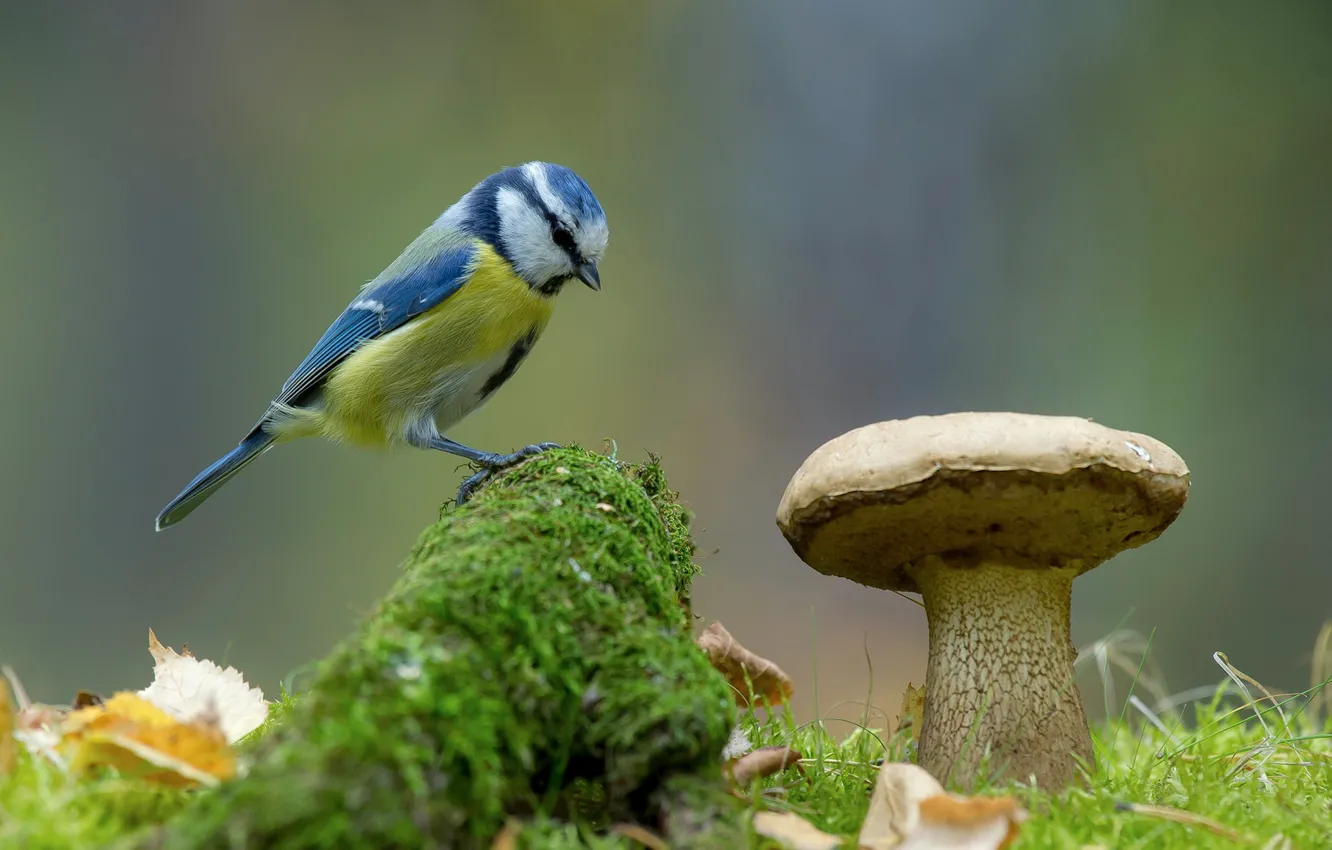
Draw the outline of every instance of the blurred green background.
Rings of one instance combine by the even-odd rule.
[[[1165,537],[1080,579],[1075,595],[1074,638],[1082,646],[1123,625],[1154,634],[1155,655],[1176,691],[1219,680],[1213,650],[1275,689],[1306,687],[1312,639],[1332,608],[1332,563],[1327,554],[1332,273],[1332,3],[835,2],[632,2],[4,4],[0,9],[0,292],[5,310],[0,429],[0,652],[38,700],[67,701],[78,687],[107,692],[148,683],[147,631],[238,667],[265,690],[331,646],[393,581],[397,565],[463,474],[454,457],[408,451],[379,456],[308,441],[269,454],[178,528],[155,535],[152,517],[200,469],[234,444],[349,297],[472,183],[500,167],[540,157],[575,167],[599,195],[613,229],[600,295],[570,289],[540,347],[511,384],[452,436],[493,451],[537,441],[617,442],[622,457],[657,451],[696,515],[704,568],[696,608],[797,678],[797,711],[854,713],[868,692],[892,716],[906,682],[923,680],[925,625],[921,609],[898,597],[818,575],[794,558],[773,521],[788,476],[823,441],[869,421],[954,410],[1002,409],[1082,415],[1164,439],[1191,463],[1194,487],[1187,510]]]

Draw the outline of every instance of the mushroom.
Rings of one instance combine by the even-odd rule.
[[[819,572],[879,588],[921,594],[930,636],[924,714],[919,741],[919,764],[942,780],[969,786],[984,754],[1009,777],[1057,790],[1073,781],[1079,760],[1093,766],[1092,742],[1074,678],[1075,649],[1069,632],[1072,580],[1122,551],[1155,540],[1183,509],[1189,486],[1189,471],[1180,456],[1158,440],[1076,418],[995,412],[968,412],[891,421],[865,426],[829,441],[810,455],[790,481],[777,511],[778,526],[801,559]]]

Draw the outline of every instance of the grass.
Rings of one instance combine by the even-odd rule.
[[[1100,670],[1106,703],[1114,699],[1113,670],[1122,670],[1132,676],[1131,688],[1110,720],[1093,728],[1097,767],[1087,787],[1053,794],[991,774],[974,793],[1015,795],[1030,814],[1015,848],[1153,848],[1320,848],[1332,846],[1332,724],[1322,692],[1332,674],[1332,627],[1324,627],[1315,655],[1314,685],[1300,694],[1274,695],[1216,654],[1224,678],[1219,686],[1172,697],[1146,659],[1147,640],[1126,632],[1094,645],[1080,655],[1080,665],[1094,664]],[[766,779],[751,790],[754,807],[794,811],[829,833],[854,838],[863,819],[880,760],[911,761],[911,732],[888,736],[862,722],[840,739],[832,726],[848,721],[795,723],[788,712],[746,716],[741,723],[754,746],[788,745],[803,754],[801,774],[791,771]],[[1136,665],[1125,650],[1143,650]]]
[[[1325,628],[1315,654],[1315,684],[1301,694],[1273,695],[1218,656],[1221,684],[1205,691],[1171,696],[1149,664],[1126,653],[1146,650],[1146,640],[1124,633],[1085,649],[1079,663],[1100,669],[1105,701],[1117,700],[1120,709],[1110,721],[1094,729],[1098,767],[1088,788],[1053,794],[993,777],[977,793],[1015,794],[1030,814],[1015,848],[1180,848],[1315,848],[1332,846],[1332,724],[1323,697],[1332,640],[1332,626]],[[912,746],[909,732],[891,736],[847,721],[796,723],[787,711],[746,715],[740,723],[754,746],[787,745],[803,753],[800,772],[787,770],[752,787],[752,807],[795,811],[826,831],[853,839],[864,816],[880,760],[909,760]],[[95,848],[137,826],[159,821],[182,808],[188,793],[115,778],[73,781],[52,765],[19,752],[15,769],[0,784],[0,848]],[[1112,671],[1119,669],[1131,676],[1130,691],[1121,698],[1114,695]],[[589,836],[567,827],[568,847],[587,846]],[[592,842],[600,847],[630,847],[628,840],[605,836]],[[290,706],[286,694],[272,713],[277,722]]]

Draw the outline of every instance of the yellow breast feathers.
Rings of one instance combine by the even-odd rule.
[[[424,417],[437,417],[443,429],[479,405],[492,390],[512,373],[551,318],[552,300],[535,292],[492,247],[479,243],[472,270],[461,288],[435,307],[388,334],[362,346],[332,371],[325,385],[317,430],[329,438],[370,445],[382,445],[402,441],[406,428],[413,427]]]

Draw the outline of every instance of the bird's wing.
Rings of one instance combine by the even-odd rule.
[[[299,405],[302,396],[319,385],[334,367],[363,344],[395,330],[413,317],[438,305],[460,289],[466,283],[476,252],[476,245],[447,234],[431,234],[428,230],[412,244],[395,263],[368,285],[331,325],[288,379],[274,401],[275,405]]]

